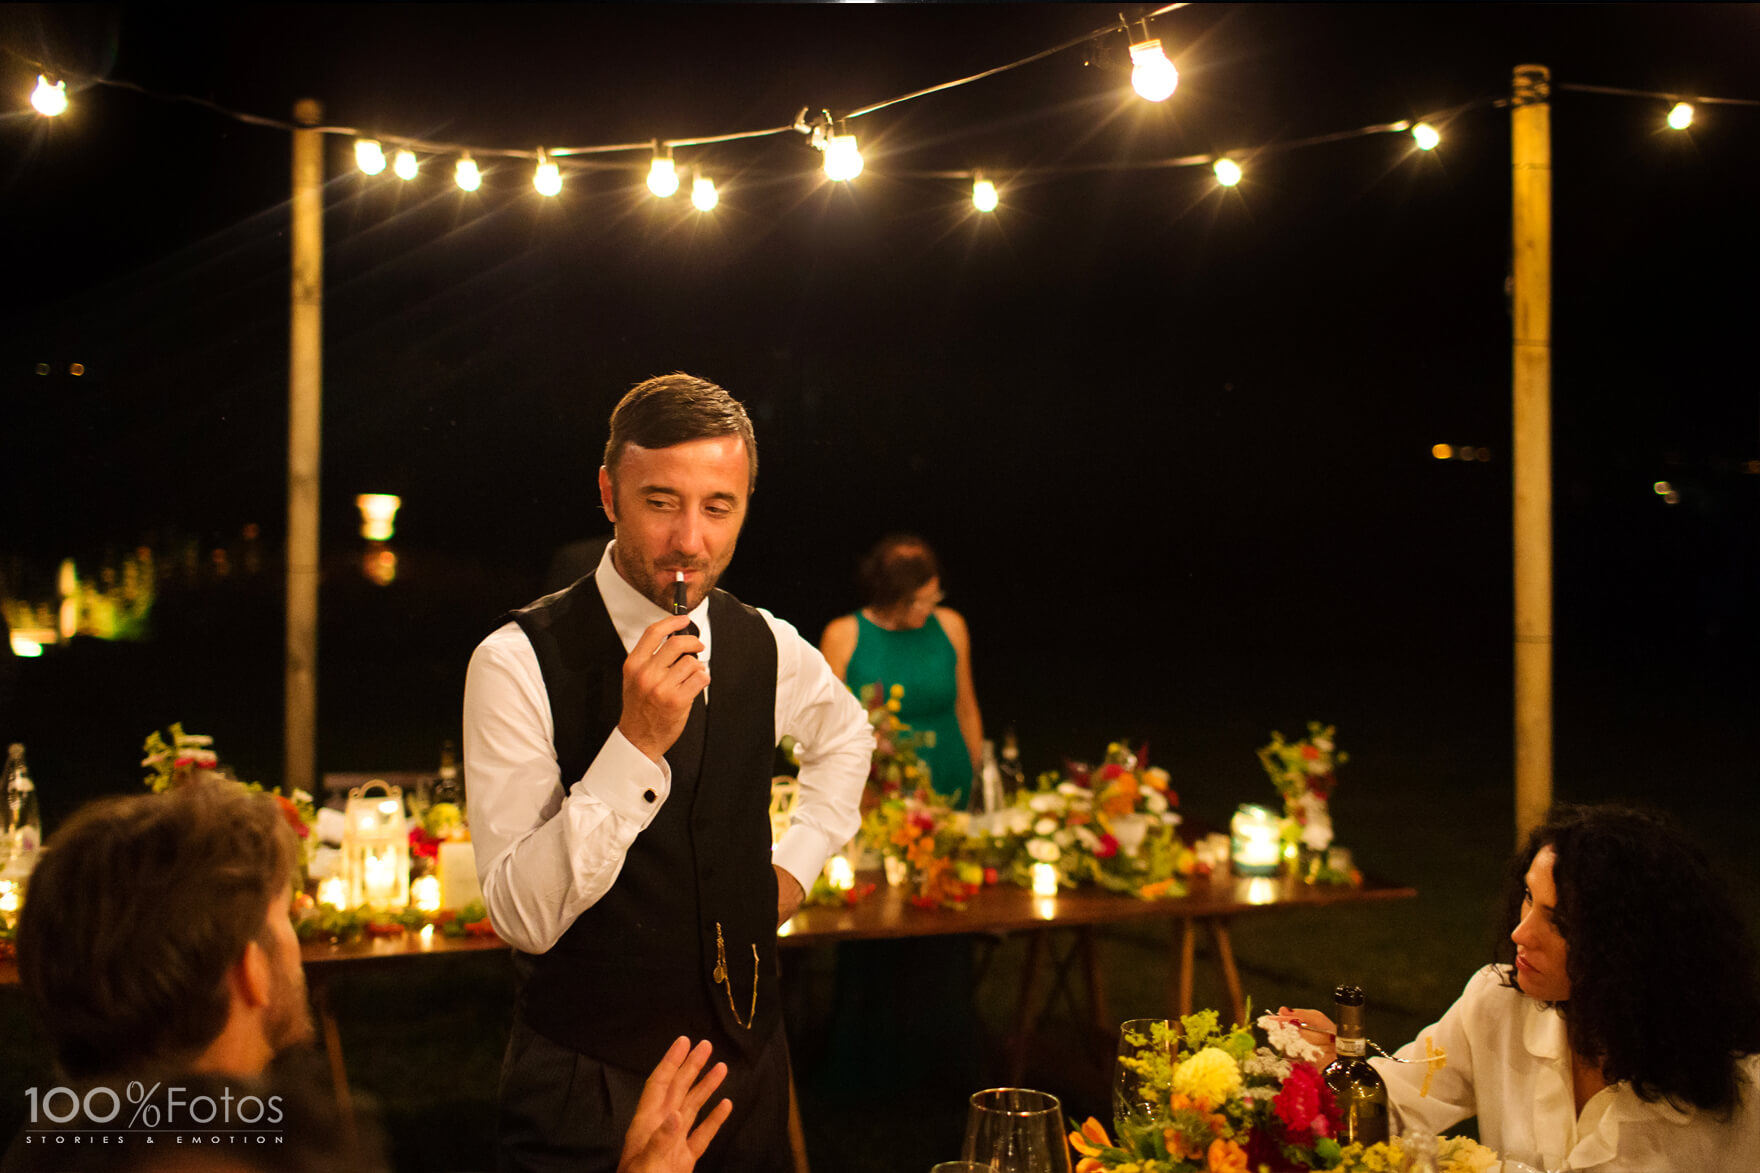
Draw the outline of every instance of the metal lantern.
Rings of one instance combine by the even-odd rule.
[[[409,903],[409,844],[401,789],[377,779],[350,790],[346,806],[342,848],[342,877],[348,907],[401,908]]]

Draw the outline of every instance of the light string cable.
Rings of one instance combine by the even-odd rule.
[[[1726,105],[1760,107],[1760,99],[1713,97],[1681,93],[1669,93],[1578,83],[1563,83],[1553,82],[1551,88],[1556,91],[1568,91],[1604,95],[1623,96],[1670,102],[1685,102],[1709,105]]]
[[[163,101],[185,102],[244,123],[288,131],[313,130],[327,135],[362,137],[435,154],[465,154],[538,160],[540,153],[538,149],[491,147],[379,133],[342,125],[302,126],[292,121],[235,110],[204,98],[157,92],[129,81],[62,71],[5,46],[0,48],[29,66],[63,78],[76,78],[83,83],[119,87]],[[668,147],[691,147],[772,136],[802,130],[804,120],[798,119],[785,125],[712,135],[642,140],[635,142],[549,148],[541,152],[551,159],[652,150],[656,142]],[[861,107],[842,117],[855,118],[911,100],[972,83],[1030,64],[1127,28],[1116,20],[1104,26],[1009,63]],[[1188,6],[1184,3],[1169,3],[1156,8],[1141,19],[1146,20]]]

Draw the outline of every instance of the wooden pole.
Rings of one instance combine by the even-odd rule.
[[[320,462],[322,306],[322,136],[316,129],[322,118],[322,105],[306,98],[295,104],[292,154],[291,246],[292,254],[289,383],[288,506],[286,561],[284,785],[316,794],[316,678],[319,563],[319,484]]]
[[[1551,365],[1551,175],[1549,70],[1540,64],[1515,67],[1512,108],[1513,482],[1516,835],[1518,846],[1545,815],[1552,802],[1552,693],[1553,689],[1550,383]]]

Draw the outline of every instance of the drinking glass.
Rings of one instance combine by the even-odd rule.
[[[929,1173],[991,1173],[991,1165],[971,1161],[956,1160],[936,1163],[931,1169]]]
[[[1148,1078],[1126,1064],[1125,1059],[1135,1059],[1139,1054],[1155,1045],[1155,1033],[1158,1028],[1164,1032],[1161,1038],[1168,1039],[1166,1019],[1143,1019],[1126,1020],[1120,1027],[1115,1068],[1113,1111],[1114,1134],[1127,1149],[1131,1148],[1130,1139],[1164,1127],[1169,1113],[1168,1104],[1155,1094]]]
[[[1060,1101],[1052,1094],[1027,1089],[999,1088],[972,1094],[961,1157],[995,1173],[1071,1173],[1071,1162]]]

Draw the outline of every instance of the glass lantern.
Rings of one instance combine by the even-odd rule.
[[[365,785],[350,790],[346,806],[342,848],[342,880],[348,907],[401,908],[409,903],[409,844],[401,789],[375,779]]]
[[[1234,871],[1238,875],[1254,877],[1278,875],[1282,857],[1280,837],[1280,817],[1268,808],[1254,804],[1242,804],[1231,820],[1231,854]]]

